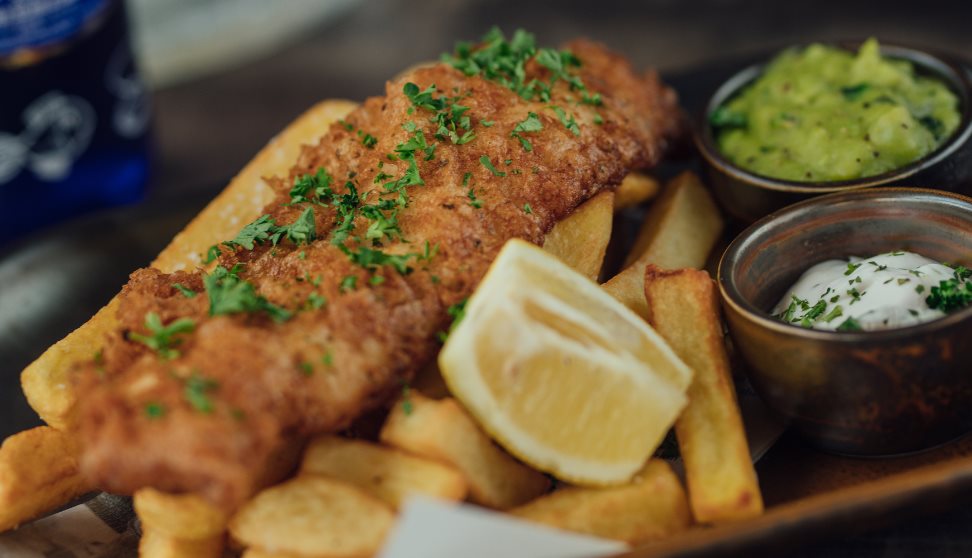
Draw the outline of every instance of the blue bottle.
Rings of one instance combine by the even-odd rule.
[[[0,0],[0,246],[45,226],[93,209],[137,201],[142,196],[148,178],[150,109],[147,92],[135,68],[124,5],[121,0]]]

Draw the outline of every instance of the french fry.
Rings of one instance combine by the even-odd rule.
[[[183,558],[187,557],[200,558],[217,558],[223,556],[224,544],[224,536],[196,540],[171,537],[160,533],[151,528],[143,527],[141,536],[139,540],[139,558]]]
[[[555,224],[546,236],[543,248],[580,273],[596,281],[601,269],[611,235],[613,220],[614,192],[605,191],[598,194],[581,205],[569,216]]]
[[[621,272],[602,285],[606,291],[645,319],[648,311],[644,294],[644,269],[647,264],[654,264],[665,269],[690,268],[700,268],[705,265],[708,256],[723,230],[724,222],[710,194],[694,174],[686,172],[673,179],[665,188],[661,196],[654,204],[647,215],[628,259],[631,263]]]
[[[263,491],[240,509],[230,521],[229,530],[235,540],[252,549],[247,556],[295,556],[318,558],[361,557],[374,555],[380,548],[394,521],[394,514],[390,507],[376,498],[349,484],[317,475],[301,475],[289,481]]]
[[[271,552],[255,548],[249,548],[242,553],[242,558],[309,558],[306,556],[288,553],[276,552]]]
[[[143,558],[175,558],[183,556],[191,556],[201,558],[218,557],[222,555],[228,518],[225,513],[198,496],[191,494],[173,495],[149,488],[137,491],[133,498],[134,507],[142,526],[142,537],[139,543],[139,555]]]
[[[564,488],[512,510],[512,514],[524,519],[566,530],[627,542],[632,545],[660,539],[687,529],[691,522],[691,514],[681,483],[667,462],[652,458],[629,485],[609,488]]]
[[[467,491],[466,481],[456,469],[440,462],[411,455],[399,450],[382,446],[374,443],[331,436],[323,436],[312,441],[305,452],[299,474],[318,474],[328,476],[354,485],[377,497],[397,510],[410,495],[420,494],[440,499],[459,501],[465,498]]]
[[[81,475],[78,465],[78,447],[70,436],[48,426],[41,426],[18,433],[7,438],[0,447],[0,531],[8,530],[54,509],[92,490],[91,484]]]
[[[460,471],[467,480],[471,501],[497,509],[507,509],[524,503],[546,492],[550,481],[543,475],[516,461],[492,442],[467,413],[454,399],[432,400],[414,391],[396,403],[381,432],[380,441],[409,452],[448,463]]]
[[[617,188],[614,199],[614,208],[616,211],[635,206],[647,201],[655,197],[661,189],[659,181],[655,178],[636,171],[628,174]]]
[[[702,523],[719,523],[749,518],[762,513],[763,505],[760,489],[752,463],[741,417],[735,396],[719,313],[719,302],[714,283],[705,271],[690,269],[666,271],[654,266],[647,266],[645,280],[645,292],[649,310],[648,321],[696,374],[688,392],[689,403],[674,426],[681,454],[684,461],[690,502],[695,519]]]
[[[201,265],[203,253],[212,245],[235,235],[242,225],[258,217],[264,206],[272,200],[274,193],[263,177],[286,176],[292,163],[297,159],[302,146],[316,140],[331,123],[343,117],[358,105],[349,101],[332,100],[319,103],[300,116],[263,148],[256,156],[208,206],[172,240],[150,266],[165,272],[188,269]],[[74,365],[92,357],[116,325],[117,296],[84,324],[52,346],[21,373],[21,385],[30,405],[48,425],[67,431],[74,429],[77,394],[69,373]]]

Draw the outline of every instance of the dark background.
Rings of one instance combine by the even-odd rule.
[[[366,0],[307,36],[295,37],[287,48],[248,65],[160,91],[155,95],[159,156],[154,192],[159,195],[221,183],[243,166],[272,135],[317,100],[331,97],[357,99],[382,94],[385,80],[417,61],[434,59],[458,40],[476,39],[495,24],[509,32],[520,26],[536,33],[539,44],[555,44],[581,35],[594,38],[627,55],[637,67],[657,67],[665,74],[718,63],[794,43],[875,36],[881,39],[972,54],[972,2],[938,0],[865,2],[830,0],[806,1],[764,0],[652,0],[641,2],[614,0],[569,0],[560,2],[427,0],[417,1]]]
[[[808,2],[716,0],[627,2],[612,0],[547,2],[426,0],[416,1],[366,0],[310,32],[291,37],[284,46],[253,61],[155,91],[155,165],[147,200],[141,207],[86,221],[91,232],[113,226],[124,231],[110,242],[93,248],[98,258],[76,269],[76,276],[91,273],[90,285],[103,284],[102,303],[115,291],[133,265],[143,265],[192,214],[258,151],[268,139],[316,101],[327,98],[361,99],[382,93],[385,80],[415,62],[433,59],[461,39],[476,39],[496,23],[508,32],[520,26],[535,33],[540,44],[555,44],[581,35],[597,39],[628,56],[638,68],[654,67],[677,83],[689,85],[679,93],[686,99],[700,99],[709,93],[709,84],[698,76],[715,75],[736,69],[743,60],[790,44],[872,36],[888,42],[900,42],[972,56],[972,1],[852,2],[831,0]],[[802,557],[911,557],[972,555],[972,511],[962,509],[946,515],[906,521],[885,529],[834,540],[822,540],[783,555]],[[88,305],[62,301],[57,324],[49,327],[29,321],[47,301],[13,299],[3,280],[33,270],[38,281],[58,282],[63,274],[57,267],[37,271],[37,266],[54,266],[80,248],[66,237],[79,235],[75,224],[37,236],[35,242],[61,239],[62,244],[45,253],[26,254],[30,241],[0,257],[0,289],[7,288],[7,297],[0,296],[0,322],[13,322],[20,332],[42,331],[43,347],[78,325],[92,312]],[[13,337],[0,340],[0,354],[15,355],[18,362],[1,362],[3,403],[27,412],[15,386],[21,363],[34,356],[33,349]],[[142,230],[130,230],[131,215],[146,215]],[[113,257],[118,253],[129,254],[125,262]],[[0,433],[16,429],[3,423]]]

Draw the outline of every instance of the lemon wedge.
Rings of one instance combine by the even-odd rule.
[[[647,323],[592,282],[541,249],[521,240],[511,240],[504,246],[465,308],[465,315],[451,333],[438,358],[442,374],[453,395],[459,399],[484,429],[506,450],[537,469],[574,484],[604,486],[628,482],[661,442],[685,404],[692,372]]]

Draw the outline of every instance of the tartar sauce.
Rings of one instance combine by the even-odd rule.
[[[939,309],[930,308],[926,301],[932,288],[955,277],[955,269],[912,252],[896,251],[867,258],[850,257],[849,261],[835,260],[824,261],[809,268],[791,288],[773,310],[774,316],[789,323],[815,329],[845,331],[890,329],[915,325],[945,316],[945,312]]]

